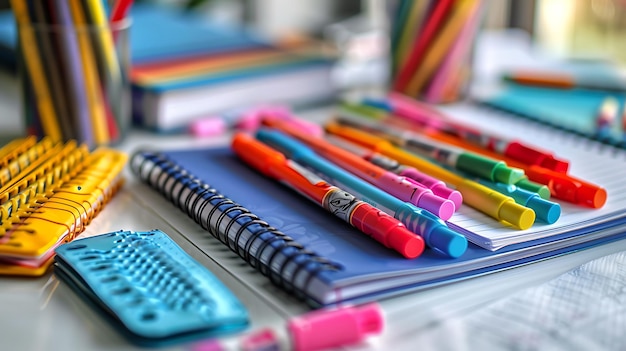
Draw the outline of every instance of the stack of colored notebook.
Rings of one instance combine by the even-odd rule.
[[[331,75],[334,59],[322,53],[318,44],[305,43],[284,45],[277,43],[242,25],[225,24],[199,14],[168,6],[145,3],[134,3],[130,11],[131,25],[129,38],[131,55],[132,111],[135,124],[159,131],[171,131],[186,128],[190,121],[227,110],[264,103],[280,103],[294,105],[307,105],[328,101],[334,98],[336,91]],[[11,12],[0,13],[0,63],[14,67],[16,46],[14,17]]]
[[[186,127],[190,121],[230,109],[262,103],[286,103],[295,105],[316,103],[332,99],[335,93],[331,78],[333,60],[321,54],[319,48],[312,48],[311,44],[279,45],[244,27],[212,23],[207,18],[153,6],[135,6],[132,11],[135,21],[132,32],[133,62],[131,77],[134,86],[133,101],[135,119],[143,126],[160,131],[169,131]]]
[[[62,144],[56,144],[47,139],[37,142],[34,137],[13,140],[0,150],[0,274],[37,276],[44,274],[52,262],[55,248],[61,244],[70,241],[80,234],[116,192],[121,185],[123,179],[120,174],[127,159],[126,155],[114,150],[100,148],[90,153],[86,146],[79,146],[73,141]]]

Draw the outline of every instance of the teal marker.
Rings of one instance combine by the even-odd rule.
[[[277,130],[260,129],[256,134],[256,138],[284,153],[286,157],[312,170],[322,178],[330,183],[346,190],[356,197],[389,214],[399,220],[414,233],[420,235],[428,246],[449,256],[455,258],[461,256],[466,250],[468,245],[466,237],[449,228],[444,221],[435,215],[408,202],[403,201],[395,197],[357,177],[339,167],[315,153],[312,149],[295,139]]]
[[[514,184],[519,188],[535,193],[539,194],[540,197],[547,200],[551,199],[551,194],[550,189],[546,185],[531,181],[526,176]]]
[[[460,148],[436,141],[412,132],[400,130],[395,127],[386,126],[379,122],[366,121],[349,117],[337,117],[337,122],[372,133],[387,139],[391,142],[409,151],[437,162],[445,166],[489,181],[507,184],[513,184],[525,177],[524,170],[517,168],[509,167],[505,162],[480,155]]]
[[[555,223],[560,218],[561,212],[561,208],[560,204],[544,199],[537,193],[529,191],[513,185],[489,182],[490,181],[479,180],[480,183],[505,195],[509,196],[514,199],[515,202],[526,207],[530,208],[535,211],[536,219],[549,224]]]

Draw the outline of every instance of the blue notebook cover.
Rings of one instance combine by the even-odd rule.
[[[598,90],[578,89],[556,89],[524,86],[513,84],[508,84],[494,94],[484,98],[478,98],[481,102],[487,105],[507,112],[561,129],[589,138],[615,145],[626,146],[624,135],[624,128],[621,120],[624,109],[624,93],[612,92]],[[608,97],[614,97],[619,105],[619,114],[609,129],[607,135],[599,135],[596,125],[596,119],[603,102]]]
[[[216,149],[171,151],[164,153],[172,160],[192,174],[217,189],[220,193],[243,206],[289,236],[309,250],[335,263],[341,269],[316,272],[315,277],[299,288],[305,291],[307,302],[313,306],[331,305],[346,302],[364,302],[398,294],[405,293],[505,269],[626,237],[626,233],[616,227],[626,222],[626,217],[598,224],[593,232],[580,230],[522,244],[509,246],[495,252],[488,251],[472,244],[462,257],[452,260],[427,249],[418,259],[407,260],[394,251],[383,246],[278,182],[262,176],[239,160],[228,147]],[[180,211],[173,206],[171,210]]]

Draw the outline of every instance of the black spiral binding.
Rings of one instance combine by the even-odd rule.
[[[150,186],[158,191],[168,200],[184,212],[197,223],[261,273],[269,277],[272,282],[298,297],[307,300],[305,292],[312,279],[318,272],[328,270],[339,270],[343,268],[338,264],[307,250],[290,237],[261,219],[244,207],[221,194],[217,190],[191,174],[160,152],[138,151],[133,154],[130,165],[133,173]],[[298,288],[294,282],[298,279],[300,274],[308,274],[303,281],[302,288]],[[290,279],[285,278],[286,268],[292,265],[296,266]],[[253,256],[252,248],[256,241],[260,245]],[[244,243],[242,237],[246,231],[251,235]],[[237,224],[239,227],[231,239],[232,232]],[[219,213],[216,221],[212,225],[211,220]],[[264,261],[262,257],[269,253],[269,258]],[[217,230],[224,225],[225,231]],[[208,210],[208,214],[202,215]]]

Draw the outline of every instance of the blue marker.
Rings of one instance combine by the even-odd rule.
[[[365,201],[400,220],[403,224],[413,232],[422,236],[428,246],[452,257],[460,257],[467,248],[467,239],[462,235],[448,228],[444,221],[435,215],[425,210],[419,208],[408,202],[404,202],[338,167],[318,155],[310,148],[298,141],[277,130],[260,129],[256,134],[257,139],[266,143],[281,151],[289,158],[313,170],[329,182],[342,188],[364,201]]]
[[[542,198],[538,193],[526,190],[514,185],[509,185],[501,183],[496,183],[482,180],[478,180],[481,184],[513,198],[516,203],[534,210],[537,219],[549,224],[555,223],[559,218],[561,214],[561,208],[560,204]]]

